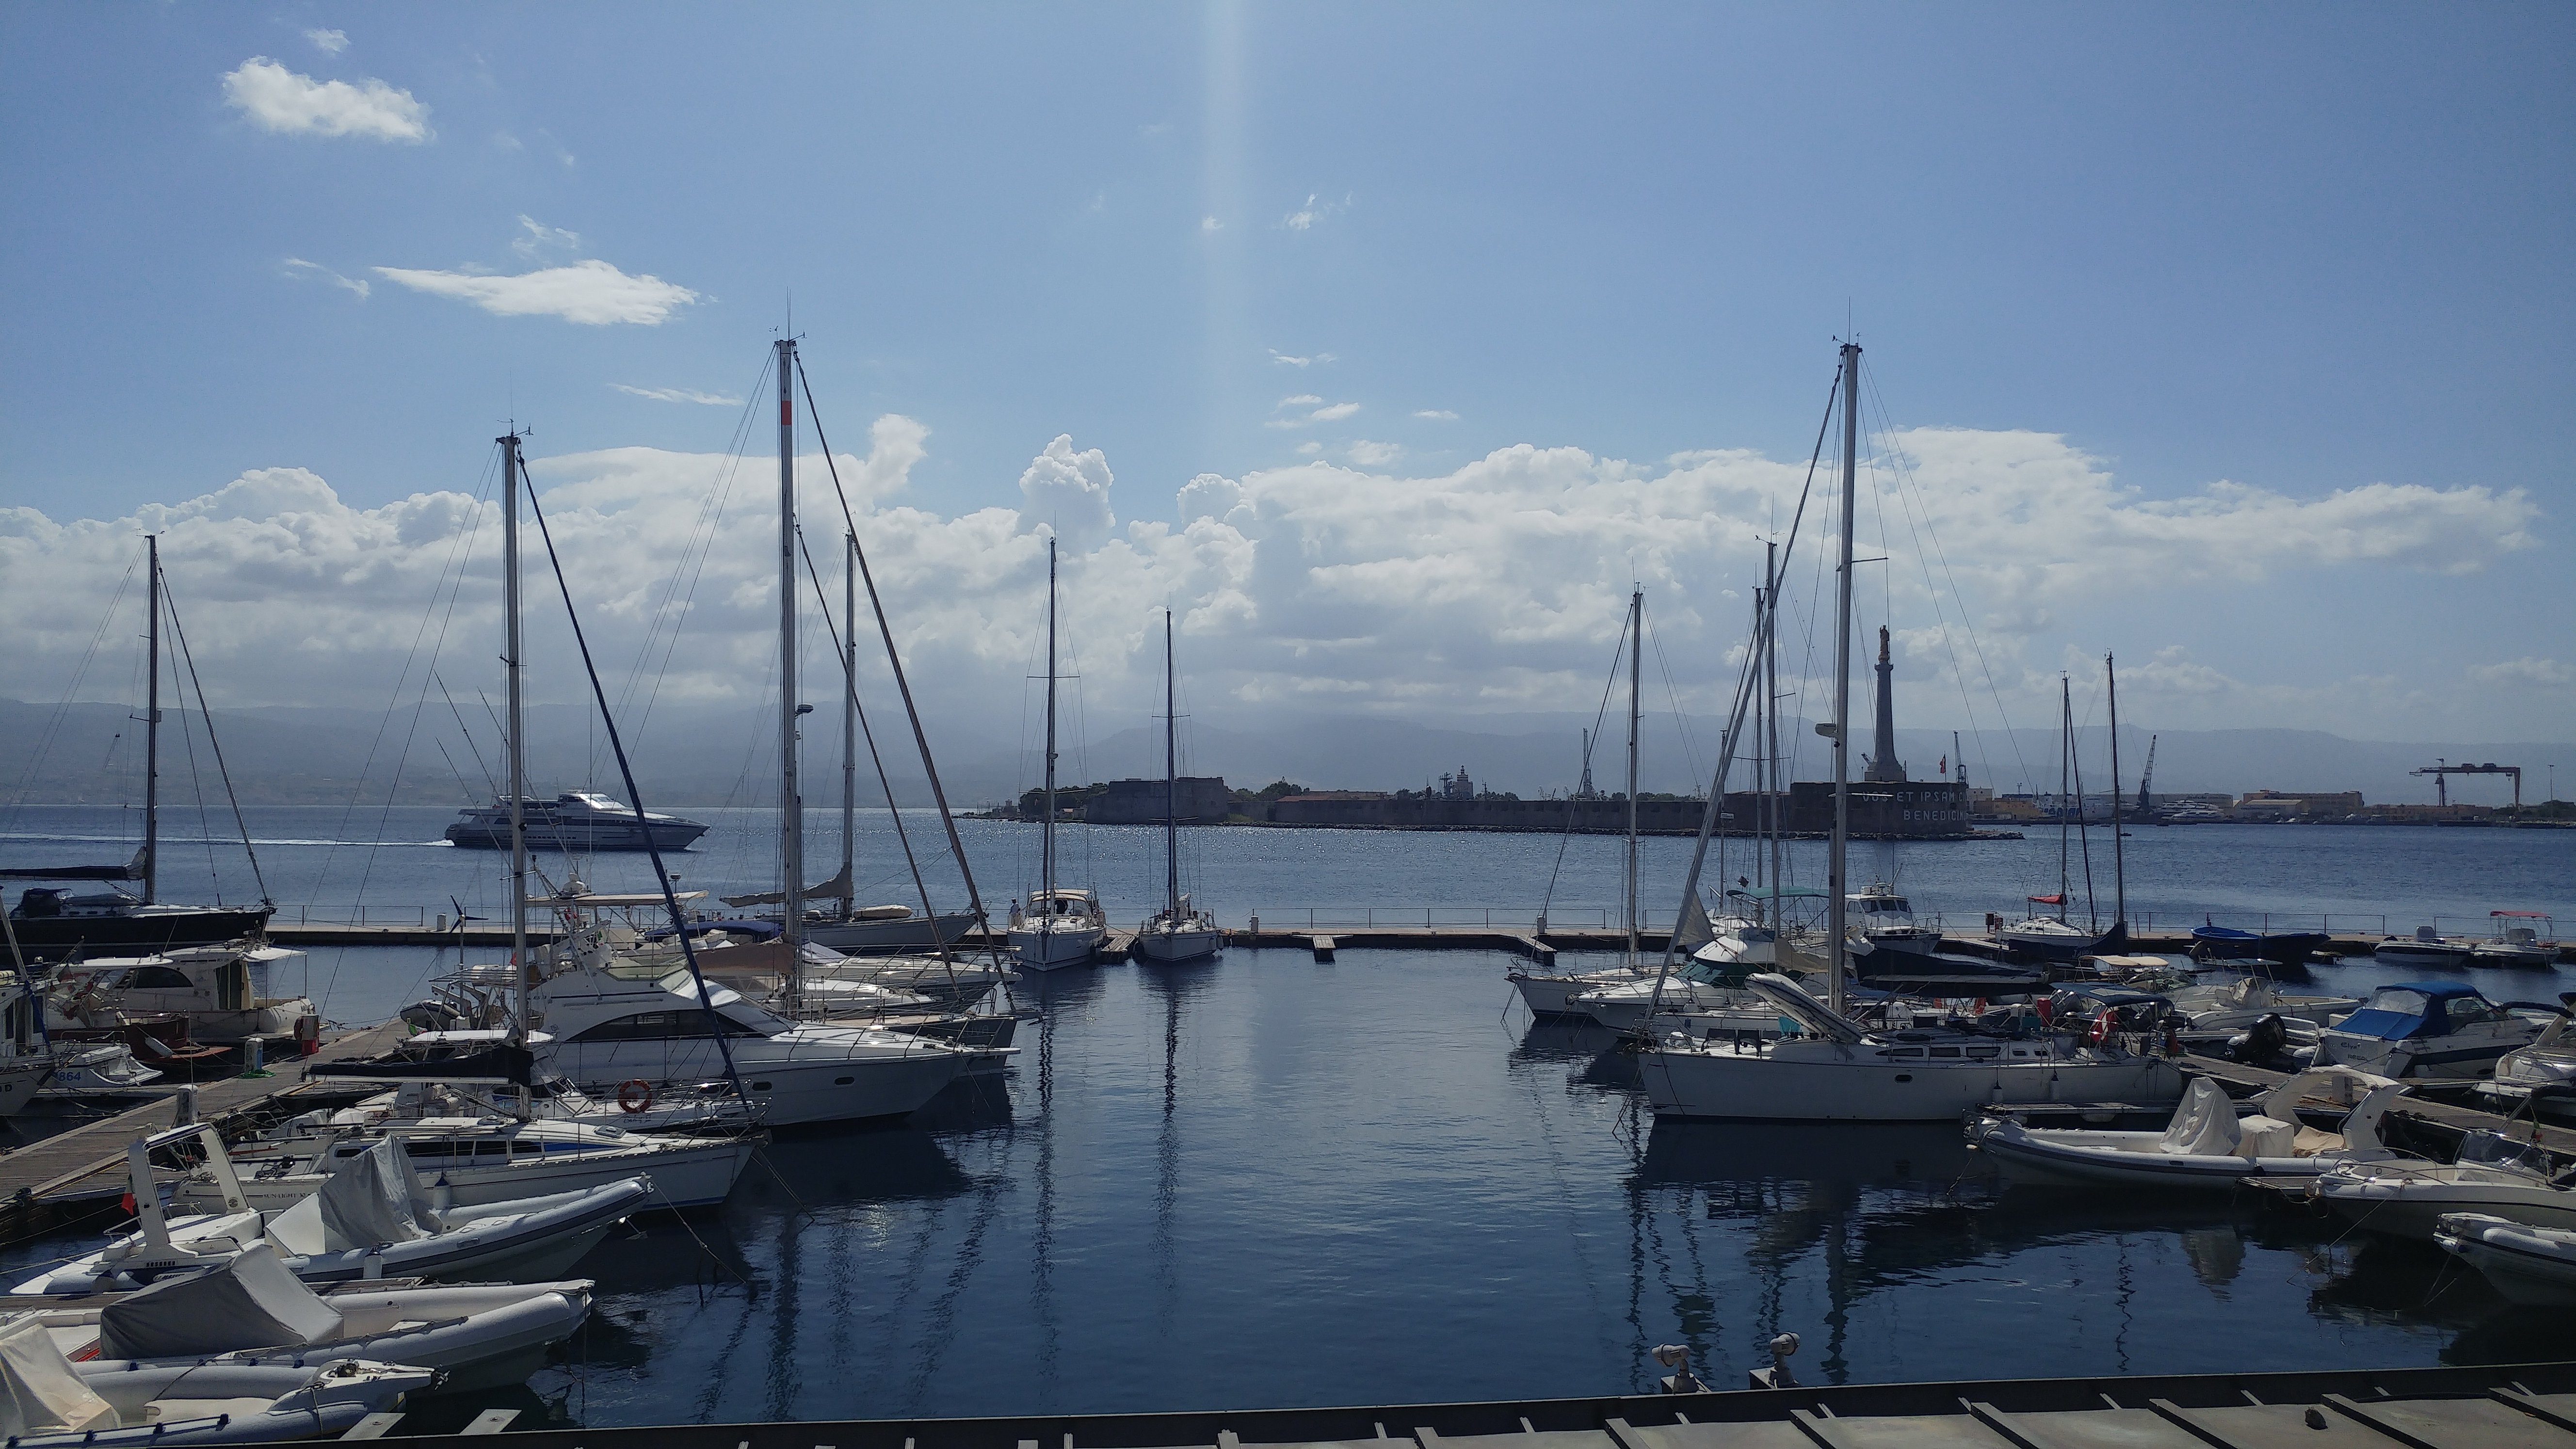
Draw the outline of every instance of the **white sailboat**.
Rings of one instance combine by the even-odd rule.
[[[1106,934],[1106,921],[1095,895],[1087,889],[1059,887],[1056,877],[1057,653],[1057,575],[1056,542],[1051,536],[1048,543],[1048,625],[1046,727],[1040,885],[1023,905],[1014,902],[1007,937],[1022,966],[1040,971],[1093,963]]]
[[[1843,428],[1842,511],[1837,579],[1834,722],[1818,728],[1832,740],[1835,811],[1828,858],[1827,1000],[1820,1002],[1785,977],[1764,972],[1746,983],[1799,1029],[1778,1039],[1659,1037],[1639,1058],[1639,1075],[1659,1117],[1875,1122],[1952,1120],[1971,1107],[2002,1101],[2176,1102],[2185,1085],[2179,1067],[2162,1057],[2120,1050],[2107,1041],[2098,1048],[2071,1046],[2054,1037],[2006,1037],[1966,1031],[1874,1032],[1844,1015],[1845,977],[1853,951],[1846,924],[1852,897],[1846,880],[1850,790],[1848,742],[1853,549],[1856,501],[1860,348],[1846,342],[1841,353]],[[1697,865],[1686,888],[1685,909],[1696,907]],[[1723,796],[1724,759],[1711,801]]]
[[[1164,908],[1140,926],[1136,938],[1136,951],[1148,960],[1167,963],[1202,959],[1213,955],[1223,946],[1223,934],[1210,914],[1196,909],[1180,889],[1178,851],[1177,799],[1176,694],[1173,655],[1173,615],[1166,609],[1166,898]]]
[[[1639,954],[1639,923],[1637,910],[1639,721],[1642,642],[1642,590],[1634,590],[1624,636],[1630,664],[1626,787],[1627,825],[1623,874],[1623,952],[1620,966],[1612,970],[1584,973],[1512,971],[1507,977],[1534,1016],[1590,1017],[1592,1008],[1581,998],[1595,992],[1633,984],[1650,976]],[[1689,933],[1705,939],[1705,930]],[[1687,932],[1689,928],[1677,922],[1677,930]],[[1584,766],[1589,783],[1589,759]]]
[[[681,897],[665,892],[625,896],[593,894],[573,881],[561,894],[532,901],[527,894],[524,823],[514,823],[512,924],[518,1017],[512,1035],[536,1051],[539,1064],[585,1088],[626,1095],[732,1080],[762,1124],[775,1127],[909,1114],[960,1074],[968,1055],[922,1037],[872,1029],[790,1022],[711,982],[702,990],[681,937],[657,945],[609,912],[676,905]],[[777,341],[780,419],[781,692],[783,939],[789,1002],[797,1000],[804,924],[804,869],[797,750],[795,561],[797,544],[793,394],[795,342]],[[514,813],[523,797],[521,637],[517,568],[517,490],[525,479],[517,434],[499,439],[506,451],[504,530],[510,792]],[[526,920],[531,903],[558,911],[558,941],[541,964],[527,949]],[[529,1035],[540,1027],[552,1038],[541,1043]]]

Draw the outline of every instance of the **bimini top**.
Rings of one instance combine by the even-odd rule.
[[[2437,1037],[2450,1032],[2449,1002],[2466,999],[2488,1005],[2476,988],[2458,982],[2414,982],[2380,987],[2363,1007],[2329,1029],[2343,1033],[2389,1040]]]

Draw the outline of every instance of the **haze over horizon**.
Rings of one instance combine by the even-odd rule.
[[[2118,655],[2122,721],[2144,730],[2304,729],[2370,742],[2576,740],[2576,608],[2564,583],[2576,362],[2554,345],[2575,314],[2576,14],[2533,4],[2436,15],[2396,6],[2073,12],[2022,6],[1632,10],[1216,4],[1104,11],[780,6],[748,11],[549,9],[19,7],[0,13],[9,189],[6,399],[0,402],[0,698],[138,700],[139,533],[157,531],[197,672],[214,707],[436,708],[499,691],[494,435],[515,418],[576,599],[621,708],[748,706],[775,687],[774,335],[792,314],[838,469],[929,720],[964,741],[1025,741],[1042,638],[1046,540],[1063,546],[1065,624],[1091,739],[1145,726],[1160,702],[1160,609],[1178,610],[1184,709],[1216,723],[1353,716],[1502,735],[1601,705],[1630,587],[1647,593],[1649,708],[1712,715],[1732,686],[1763,554],[1796,511],[1844,331],[1866,351],[1860,589],[1856,714],[1878,623],[1894,633],[1899,719],[1909,731],[2049,729],[2065,674],[2098,725],[2102,655]],[[1782,665],[1795,711],[1829,711],[1828,466],[1791,560]],[[577,706],[585,687],[531,531],[533,695]],[[835,609],[840,508],[809,426],[801,509]]]

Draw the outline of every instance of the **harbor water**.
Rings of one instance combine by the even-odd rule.
[[[1529,1021],[1503,977],[1514,962],[1486,951],[1345,951],[1337,964],[1276,948],[1183,967],[1120,965],[1030,979],[1014,1068],[953,1089],[905,1124],[781,1135],[717,1213],[644,1221],[581,1265],[600,1287],[590,1326],[526,1387],[430,1411],[523,1407],[522,1425],[1144,1410],[1603,1394],[1647,1389],[1655,1344],[1682,1342],[1714,1383],[1736,1384],[1776,1331],[1800,1333],[1799,1374],[1833,1382],[2519,1361],[2576,1356],[2576,1320],[2513,1307],[2442,1255],[2235,1202],[2000,1188],[1952,1129],[1654,1123],[1606,1032]],[[2576,833],[2506,830],[2196,827],[2137,830],[2128,844],[2129,914],[2167,924],[2255,922],[2482,932],[2488,909],[2544,910],[2576,929]],[[1617,841],[1526,836],[1218,829],[1189,832],[1192,889],[1227,924],[1365,909],[1550,913],[1571,925],[1616,911]],[[433,843],[451,811],[379,810],[358,830],[338,811],[251,811],[270,892],[286,909],[501,915],[502,860]],[[1893,877],[1921,908],[1963,925],[2057,886],[2055,836],[2024,841],[1855,847],[1855,878]],[[311,952],[308,988],[335,1021],[382,1019],[456,953],[351,948]],[[1159,894],[1159,831],[1107,828],[1068,836],[1069,881],[1098,886],[1118,923],[1142,917]],[[685,889],[762,889],[774,882],[772,822],[756,812],[689,812],[719,827],[675,865]],[[90,859],[127,836],[121,811],[18,811],[10,858]],[[988,902],[1026,888],[1034,831],[972,821],[963,826]],[[201,900],[188,860],[232,900],[252,893],[238,850],[177,842],[165,850],[164,895]],[[862,900],[904,900],[910,886],[880,818],[860,841]],[[2469,973],[2492,999],[2549,1000],[2576,982],[2569,970]],[[1648,842],[1647,914],[1668,918],[1690,842]],[[592,887],[633,888],[650,880],[640,857],[579,862]],[[85,1250],[95,1238],[57,1235],[0,1252],[11,1269]],[[2317,969],[2320,987],[2352,990],[2402,974],[2363,962]],[[818,812],[808,857],[828,876],[839,854],[832,816]],[[926,861],[941,857],[935,817],[908,817]],[[1797,846],[1797,880],[1821,885],[1821,847]],[[2109,914],[2108,840],[2094,832],[2096,882]]]

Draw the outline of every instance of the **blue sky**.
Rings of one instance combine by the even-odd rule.
[[[2174,665],[2138,689],[2176,725],[2305,723],[2371,738],[2569,739],[2576,698],[2576,615],[2563,582],[2575,386],[2566,351],[2576,224],[2576,13],[2562,7],[1567,6],[19,6],[0,12],[8,189],[0,506],[111,526],[262,470],[303,469],[357,512],[475,487],[502,419],[522,419],[564,483],[606,449],[721,454],[743,410],[667,397],[745,398],[791,305],[835,448],[859,454],[888,414],[920,427],[900,502],[955,527],[909,539],[934,575],[951,549],[1001,549],[967,520],[1009,509],[1011,538],[1043,531],[1050,440],[1100,456],[1098,546],[1191,520],[1180,490],[1205,473],[1233,481],[1198,561],[1369,531],[1338,477],[1449,481],[1470,514],[1488,455],[1522,443],[1667,476],[1672,455],[1732,449],[1803,463],[1848,316],[1892,426],[1994,436],[1922,482],[1961,489],[2037,433],[2108,481],[2097,501],[2202,518],[2183,534],[1961,515],[1952,530],[1962,609],[2015,675],[1997,690],[2019,723],[2068,661],[2110,650]],[[1756,555],[1735,537],[1696,560],[1649,563],[1615,538],[1570,572],[1593,584],[1511,690],[1476,682],[1516,634],[1463,638],[1499,609],[1424,596],[1420,641],[1458,664],[1453,688],[1414,690],[1388,624],[1367,650],[1253,586],[1273,560],[1202,588],[1175,562],[1154,597],[1181,603],[1213,653],[1263,646],[1269,674],[1330,654],[1307,698],[1383,710],[1584,709],[1629,576],[1668,588],[1714,675]],[[1019,550],[974,623],[924,627],[1004,677],[1021,672],[1030,554]],[[632,319],[601,324],[477,306],[473,281],[583,267],[540,295]],[[1494,585],[1561,563],[1542,543],[1448,530]],[[1151,600],[1104,582],[1093,631],[1132,654]],[[94,560],[22,522],[19,587]],[[243,702],[321,702],[310,684],[233,672]],[[21,663],[0,691],[54,698],[63,669]],[[1354,544],[1348,563],[1435,575],[1423,557]],[[1959,697],[1925,652],[1916,721]],[[417,616],[426,599],[352,595],[328,606]],[[2030,595],[2021,564],[2100,582]],[[1246,677],[1227,696],[1277,701],[1277,681]],[[1885,610],[1901,629],[1940,622],[1897,598]],[[2327,503],[2376,484],[2417,493]]]

